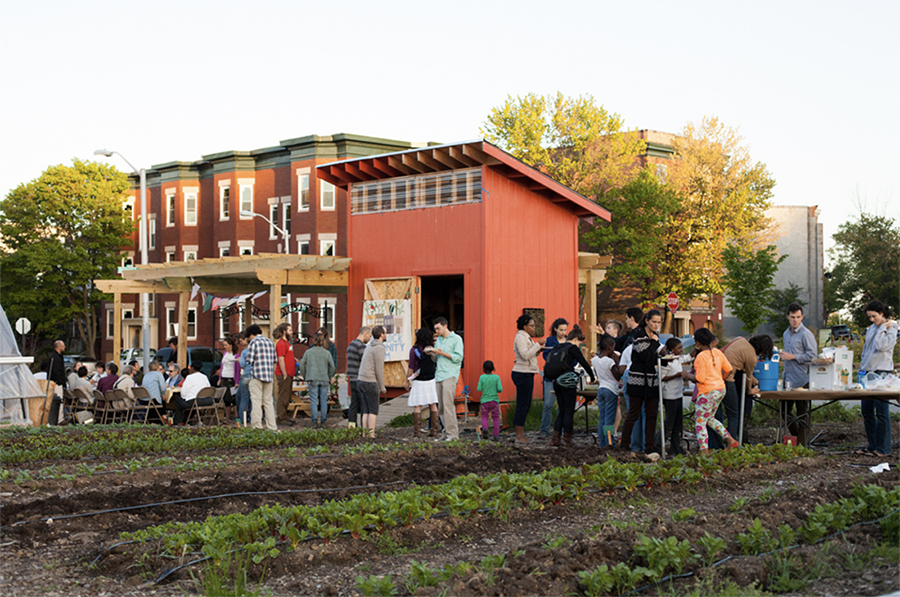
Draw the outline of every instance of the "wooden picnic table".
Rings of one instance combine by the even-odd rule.
[[[795,423],[810,436],[812,431],[811,413],[837,401],[874,400],[886,400],[900,406],[900,391],[852,390],[812,390],[798,389],[787,391],[765,391],[756,396],[751,396],[756,402],[779,413],[778,442],[782,441],[791,424]],[[800,416],[785,412],[780,403],[786,401],[804,401],[808,402],[821,401],[825,404],[811,405],[805,414]],[[776,407],[766,402],[779,402]],[[808,436],[803,443],[808,446]]]

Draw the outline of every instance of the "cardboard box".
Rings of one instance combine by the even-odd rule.
[[[809,368],[810,390],[832,390],[838,388],[846,388],[853,380],[853,351],[845,348],[837,348],[832,355],[832,360],[815,359],[811,362]]]

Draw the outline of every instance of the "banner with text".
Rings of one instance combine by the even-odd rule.
[[[411,303],[409,299],[402,300],[390,299],[392,300],[365,301],[363,309],[363,325],[374,327],[379,325],[385,328],[386,334],[384,341],[386,351],[385,362],[406,360],[413,345],[413,332],[410,319]]]

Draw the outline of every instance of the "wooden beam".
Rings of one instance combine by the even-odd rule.
[[[178,339],[178,360],[179,371],[187,367],[189,350],[187,344],[188,310],[190,295],[190,291],[179,293]],[[194,325],[197,325],[197,320]]]
[[[286,285],[282,287],[282,294],[298,294],[302,295],[321,294],[333,294],[338,295],[343,294],[347,294],[347,286],[328,286],[306,285]]]
[[[588,329],[588,351],[597,351],[597,334],[591,327],[597,325],[597,296],[596,283],[593,270],[586,270],[585,305],[585,317]]]
[[[189,291],[191,288],[191,283],[189,278],[182,278],[163,278],[163,281],[168,288],[170,288],[170,291],[179,292]]]
[[[340,272],[330,271],[318,271],[288,270],[285,284],[290,285],[345,286],[349,285],[349,274],[345,271]]]
[[[464,154],[477,161],[482,164],[489,165],[499,164],[501,162],[494,157],[489,156],[474,145],[470,144],[462,144],[462,150]]]
[[[114,280],[94,280],[95,286],[101,291],[107,293],[113,293],[118,292],[123,294],[140,293],[148,293],[152,294],[161,293],[170,293],[171,289],[162,281],[149,281],[145,282],[129,280],[116,279]]]
[[[348,162],[343,165],[347,173],[358,179],[358,181],[366,181],[371,180],[375,177],[363,171],[358,167],[357,163]]]
[[[377,169],[366,161],[360,161],[357,163],[361,172],[369,176],[373,179],[384,179],[384,174]]]
[[[416,154],[419,161],[435,171],[445,171],[451,169],[444,164],[435,160],[425,151],[421,151]]]
[[[273,286],[274,284],[281,285],[285,284],[287,280],[287,270],[269,270],[265,269],[256,271],[256,276],[262,284]]]
[[[419,173],[428,173],[429,169],[418,160],[418,155],[414,153],[405,153],[400,156],[403,164]]]
[[[276,254],[270,257],[251,259],[243,259],[236,261],[223,261],[207,262],[203,260],[191,263],[181,263],[169,267],[163,270],[137,269],[124,271],[122,277],[133,280],[156,280],[169,278],[208,277],[233,277],[242,274],[252,278],[256,269],[291,269],[302,266],[303,260],[301,255]]]
[[[406,173],[391,166],[385,158],[380,158],[378,159],[373,159],[372,162],[373,167],[382,172],[390,177],[397,177],[404,176]]]
[[[252,312],[252,299],[246,299],[244,304],[243,319],[243,328],[244,330],[248,327],[253,323]]]
[[[457,160],[450,156],[449,152],[444,150],[434,149],[432,152],[432,157],[436,160],[442,163],[452,169],[459,169],[468,167],[467,165]]]
[[[348,173],[338,166],[330,166],[329,171],[332,176],[342,180],[346,183],[357,182]]]
[[[464,164],[468,167],[473,167],[480,166],[481,164],[467,155],[462,151],[461,147],[457,146],[451,146],[449,150],[451,157]]]
[[[269,320],[270,324],[269,334],[271,338],[275,329],[281,322],[281,316],[280,314],[282,289],[281,284],[271,284],[270,289],[269,304],[270,316]]]
[[[395,156],[387,156],[387,160],[389,165],[394,169],[401,172],[405,175],[413,175],[418,173],[418,171],[412,168],[405,165],[401,159]]]
[[[116,364],[117,367],[120,366],[120,356],[122,348],[122,340],[121,336],[122,328],[122,308],[121,293],[115,291],[114,296],[114,313],[113,356],[112,362]]]

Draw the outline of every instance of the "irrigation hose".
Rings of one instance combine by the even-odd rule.
[[[296,494],[309,493],[329,493],[390,486],[404,484],[417,484],[413,481],[395,481],[382,484],[336,488],[310,489],[297,489],[249,492],[242,492],[190,498],[110,509],[77,514],[20,521],[6,525],[0,526],[0,530],[13,526],[19,526],[31,523],[72,519],[112,513],[123,512],[154,507],[236,497],[267,495]]]

